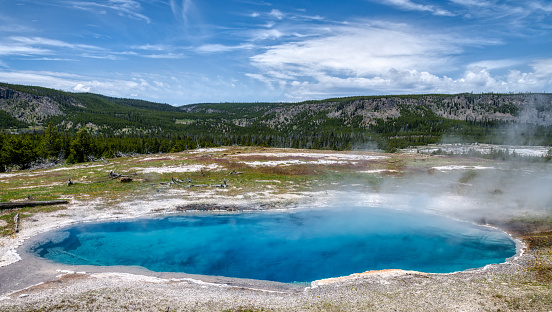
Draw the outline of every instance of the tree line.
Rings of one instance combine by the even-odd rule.
[[[337,134],[306,136],[299,134],[286,135],[262,134],[219,134],[215,133],[189,134],[180,134],[159,132],[153,133],[137,133],[122,135],[111,135],[99,133],[93,133],[82,127],[77,133],[60,132],[54,124],[50,123],[47,128],[40,132],[29,132],[16,134],[0,132],[0,172],[4,172],[18,169],[27,169],[53,163],[78,163],[97,160],[104,158],[112,158],[138,154],[147,154],[177,152],[199,148],[223,146],[254,146],[343,150],[351,149],[354,144],[367,140],[364,136]]]
[[[443,142],[449,140],[453,141],[519,145],[552,145],[552,127],[522,124],[488,120],[471,121],[445,119],[426,109],[411,111],[406,109],[401,111],[401,117],[390,119],[378,119],[366,129],[361,128],[358,120],[349,121],[349,125],[336,124],[336,120],[306,114],[299,122],[279,130],[259,125],[240,127],[230,124],[205,121],[199,121],[175,132],[165,129],[144,131],[133,127],[131,131],[90,131],[83,127],[76,132],[61,131],[51,122],[43,131],[22,132],[17,134],[0,132],[0,172],[16,169],[26,169],[50,163],[79,163],[104,158],[110,158],[136,154],[179,152],[192,149],[221,146],[259,146],[285,148],[323,149],[332,150],[348,150],[369,145],[387,152],[394,152],[401,148]]]

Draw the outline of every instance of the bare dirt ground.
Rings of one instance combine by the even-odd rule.
[[[550,164],[535,162],[510,163],[472,158],[433,156],[412,153],[386,154],[367,152],[339,152],[227,147],[164,155],[149,155],[74,166],[0,174],[0,201],[61,198],[68,199],[69,205],[3,211],[0,220],[4,235],[0,239],[0,311],[377,311],[552,311],[552,195],[549,188],[552,178]],[[24,246],[49,230],[73,223],[174,213],[187,210],[246,210],[285,209],[329,205],[347,200],[370,206],[390,206],[405,209],[421,209],[464,220],[498,227],[512,234],[520,242],[518,255],[505,263],[453,274],[432,274],[395,270],[369,272],[342,278],[314,282],[310,285],[294,285],[219,277],[158,273],[139,268],[67,266],[42,260],[25,252]],[[108,177],[111,171],[133,178],[129,184]],[[13,232],[13,215],[21,214],[20,232]],[[76,183],[71,187],[64,183],[69,177]]]

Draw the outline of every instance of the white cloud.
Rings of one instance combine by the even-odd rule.
[[[53,39],[38,37],[10,36],[12,37],[5,38],[2,45],[0,45],[0,56],[13,56],[28,57],[33,56],[28,60],[59,61],[74,61],[74,58],[58,57],[61,55],[70,53],[71,50],[78,51],[80,57],[117,59],[116,57],[111,55],[106,55],[104,49],[99,47],[83,44],[75,44]],[[56,57],[52,57],[36,58],[37,55],[44,56],[56,55]]]
[[[87,58],[97,59],[112,60],[120,60],[121,58],[114,55],[106,54],[96,54],[84,53],[80,56]]]
[[[552,82],[552,58],[547,58],[549,59],[544,59],[538,60],[532,63],[531,65],[533,68],[535,73],[538,77],[547,79]]]
[[[65,42],[58,40],[39,37],[31,37],[15,36],[8,38],[16,42],[27,45],[49,46],[65,48],[78,49],[86,49],[99,50],[103,50],[103,48],[98,47],[90,45],[82,44],[74,44]]]
[[[325,20],[325,17],[318,15],[310,16],[304,15],[300,15],[302,16],[293,17],[296,19],[303,19],[307,21],[321,21]]]
[[[181,20],[186,27],[190,26],[192,19],[196,17],[197,13],[197,10],[193,0],[170,0],[170,4],[173,14]]]
[[[358,76],[382,74],[392,68],[399,70],[407,70],[419,68],[438,70],[444,66],[450,66],[450,56],[461,52],[461,48],[454,37],[442,35],[424,34],[391,27],[384,28],[367,25],[358,25],[354,27],[343,27],[337,30],[335,34],[327,37],[305,40],[301,42],[290,43],[272,47],[265,52],[251,58],[253,65],[265,72],[272,70],[284,72],[293,76],[300,76],[314,72],[330,72],[336,75]]]
[[[487,70],[491,70],[509,68],[525,64],[526,63],[522,60],[516,59],[504,59],[500,60],[485,60],[472,63],[467,65],[468,68],[473,70],[482,69]]]
[[[166,86],[167,85],[163,82],[159,81],[153,81],[153,82],[157,87],[162,88]]]
[[[148,51],[152,51],[149,53],[155,53],[155,54],[142,54],[135,52],[126,52],[125,54],[140,56],[145,58],[156,59],[180,59],[188,57],[184,54],[176,51],[187,49],[190,48],[177,47],[168,45],[160,44],[145,44],[147,45],[133,46],[131,47],[132,49]],[[123,54],[122,52],[117,54]],[[155,52],[160,52],[156,53]]]
[[[285,14],[279,10],[275,9],[274,9],[269,13],[269,17],[270,16],[279,20],[282,20],[285,16]]]
[[[7,16],[0,14],[0,32],[7,33],[23,33],[32,31],[34,30],[30,27],[26,25],[16,18],[9,16]]]
[[[432,5],[425,5],[416,3],[410,0],[380,0],[382,3],[390,5],[395,6],[403,10],[416,11],[420,11],[429,12],[435,15],[446,16],[454,16],[455,14],[446,10],[440,8]]]
[[[104,14],[108,13],[103,9],[106,9],[114,11],[121,16],[126,16],[134,19],[143,20],[149,23],[151,22],[150,18],[140,13],[142,9],[140,2],[133,0],[108,0],[106,4],[101,3],[86,1],[77,1],[67,2],[74,8],[93,12],[95,13]]]
[[[549,3],[545,4],[539,1],[529,1],[527,5],[535,10],[540,10],[548,13],[551,12],[552,12],[552,4]]]
[[[115,72],[107,73],[101,76],[90,76],[78,75],[62,72],[40,71],[19,71],[0,68],[0,81],[18,84],[40,86],[74,92],[89,92],[123,98],[136,97],[140,99],[167,103],[175,105],[180,105],[192,103],[230,101],[245,101],[253,97],[261,99],[265,96],[271,96],[270,92],[256,88],[252,88],[231,77],[212,77],[207,75],[181,72],[166,72],[161,74],[141,73],[119,73]]]
[[[426,30],[419,30],[405,25],[386,23],[374,23],[370,25],[352,25],[335,29],[331,35],[268,47],[265,52],[251,57],[251,62],[259,71],[248,76],[270,86],[274,90],[281,87],[290,99],[299,100],[356,94],[424,93],[493,92],[522,92],[529,91],[540,92],[552,89],[552,59],[541,60],[528,65],[532,69],[525,72],[513,70],[517,67],[528,67],[526,61],[516,59],[484,60],[465,65],[461,65],[459,56],[466,50],[475,46],[479,48],[489,45],[497,45],[499,41],[474,38],[467,38],[445,33],[433,33]],[[464,69],[464,73],[457,74],[453,77],[449,75]],[[493,72],[501,69],[499,74]]]
[[[481,0],[450,0],[452,4],[458,5],[459,10],[462,10],[465,17],[470,18],[476,18],[483,19],[488,23],[489,19],[496,20],[504,19],[506,21],[499,27],[506,29],[514,29],[521,28],[526,32],[528,26],[533,27],[540,24],[535,20],[546,19],[552,11],[552,5],[546,2],[536,0],[522,1]],[[548,30],[548,25],[544,27]]]
[[[234,46],[231,46],[219,44],[207,44],[201,46],[196,49],[197,52],[202,53],[216,53],[227,52],[237,50],[244,50],[253,49],[255,46],[251,44],[242,44]]]
[[[267,86],[270,90],[274,90],[274,85],[272,84],[276,82],[276,80],[275,79],[269,78],[261,74],[257,74],[249,73],[245,75],[247,76],[260,81],[266,84]]]
[[[183,54],[179,53],[167,53],[165,54],[158,54],[140,55],[143,57],[153,59],[181,59],[187,57]]]
[[[27,46],[17,44],[9,43],[4,44],[0,45],[0,54],[5,56],[10,55],[22,55],[26,56],[31,55],[43,55],[52,54],[52,50],[40,48],[35,48]]]
[[[5,70],[0,72],[0,81],[10,81],[10,83],[44,86],[61,90],[85,92],[96,92],[111,95],[121,95],[126,94],[126,91],[137,86],[136,82],[118,79],[108,79],[97,77],[91,77],[61,72],[41,71],[11,71]]]
[[[326,75],[321,75],[314,81],[293,81],[285,92],[288,98],[296,100],[303,100],[315,98],[325,98],[335,96],[348,96],[352,94],[402,94],[439,93],[486,92],[537,92],[550,91],[552,87],[552,59],[546,62],[548,69],[541,73],[535,67],[533,72],[523,72],[512,70],[505,76],[494,76],[485,70],[474,71],[468,70],[460,77],[455,79],[447,76],[438,76],[428,72],[410,71],[390,71],[381,75],[369,77],[351,77],[343,78]]]
[[[252,41],[261,40],[274,39],[278,39],[284,36],[284,33],[277,29],[260,29],[258,30],[254,30],[250,32],[250,36]]]
[[[81,83],[77,83],[72,89],[73,91],[80,92],[89,92],[91,88],[92,87],[86,87],[82,84]]]
[[[494,5],[491,1],[481,0],[449,0],[452,2],[461,5],[465,6],[484,7],[488,7]]]
[[[134,46],[131,48],[141,50],[158,51],[162,51],[171,50],[173,49],[171,46],[159,44],[144,44],[146,45]]]
[[[77,83],[75,81],[85,78],[83,77],[66,73],[61,73],[42,71],[10,71],[6,70],[2,71],[0,69],[0,81],[9,81],[10,83],[30,85],[46,86],[57,89],[66,90],[71,90]]]
[[[497,12],[502,12],[521,13],[525,12],[529,14],[535,13],[539,11],[548,12],[552,12],[552,4],[545,2],[536,0],[522,1],[495,1],[483,0],[449,0],[453,3],[467,7],[477,10],[484,8],[491,9],[488,11],[483,11],[487,13],[492,12],[499,13]],[[500,13],[499,15],[505,15],[504,13]]]
[[[187,25],[189,20],[189,16],[190,12],[193,7],[193,3],[192,0],[183,0],[182,3],[182,17],[186,25]]]

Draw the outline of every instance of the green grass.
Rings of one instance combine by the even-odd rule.
[[[305,166],[269,167],[250,167],[242,163],[239,157],[225,157],[221,153],[202,154],[182,153],[167,155],[158,155],[129,158],[120,158],[111,160],[106,164],[99,162],[89,163],[45,170],[29,171],[23,171],[14,176],[3,179],[0,185],[2,189],[0,201],[22,200],[31,197],[37,200],[49,200],[63,198],[71,198],[82,200],[97,198],[108,201],[117,201],[129,196],[154,193],[157,189],[167,187],[164,183],[170,182],[173,178],[186,181],[189,177],[194,185],[219,185],[225,180],[230,187],[229,194],[235,194],[265,190],[267,185],[277,188],[276,192],[285,192],[290,190],[289,185],[301,186],[309,181],[318,174],[314,169]],[[213,164],[219,165],[217,169],[213,170],[206,169],[195,172],[149,173],[142,173],[136,168],[151,168],[174,167],[193,165],[199,165],[208,166]],[[130,183],[122,183],[117,179],[107,180],[111,171],[132,177],[134,181]],[[238,149],[244,153],[250,150],[259,150],[254,148]],[[66,182],[69,178],[75,183],[67,187]],[[200,192],[206,188],[191,188],[196,192]],[[242,174],[231,175],[232,170]],[[182,188],[181,186],[171,185],[175,188]],[[269,181],[281,181],[279,183]]]
[[[15,233],[15,225],[14,218],[18,212],[20,221],[24,219],[28,218],[35,214],[40,213],[47,213],[66,209],[65,205],[53,205],[55,206],[28,207],[8,210],[4,211],[0,211],[0,220],[7,222],[6,226],[0,227],[0,236],[7,236],[11,235]]]

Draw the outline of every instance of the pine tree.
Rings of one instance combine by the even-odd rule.
[[[73,163],[85,162],[89,156],[93,156],[94,148],[93,142],[91,136],[85,128],[81,128],[77,133],[75,139],[71,142],[70,149],[70,154],[68,158],[68,162]]]
[[[59,156],[62,148],[62,144],[59,132],[58,132],[56,128],[51,121],[48,126],[45,130],[43,134],[39,149],[39,156],[45,159],[55,158]]]

